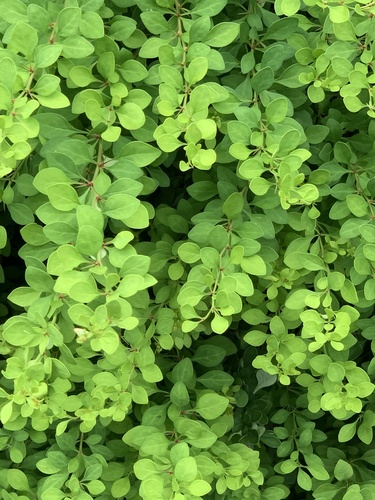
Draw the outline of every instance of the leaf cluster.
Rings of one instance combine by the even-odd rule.
[[[152,500],[307,499],[371,499],[375,497],[373,438],[375,422],[374,376],[375,222],[375,75],[375,5],[367,0],[341,2],[313,0],[189,0],[2,0],[0,14],[0,266],[0,355],[0,498],[5,500],[114,499]]]

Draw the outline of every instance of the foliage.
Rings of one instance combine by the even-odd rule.
[[[374,375],[375,223],[375,74],[375,6],[372,1],[257,0],[2,0],[0,14],[0,175],[2,207],[0,237],[2,297],[8,293],[9,306],[0,308],[4,320],[0,330],[1,375],[0,388],[0,499],[114,499],[180,500],[317,498],[322,499],[371,499],[375,497],[373,434],[375,423]],[[17,273],[17,251],[25,264],[24,281]]]

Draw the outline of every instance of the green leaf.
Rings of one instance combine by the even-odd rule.
[[[375,461],[374,450],[371,449],[371,450],[366,451],[362,456],[362,460],[366,461],[366,462],[371,464],[374,465]]]
[[[65,272],[73,269],[78,266],[85,261],[85,260],[77,250],[73,246],[69,245],[62,245],[49,256],[47,263],[47,269],[48,273],[58,276]]]
[[[313,125],[309,127],[308,127],[305,132],[308,140],[311,144],[318,144],[322,143],[329,133],[329,131],[328,127],[321,125]],[[310,180],[312,183],[311,179],[310,177]]]
[[[214,333],[223,334],[228,328],[230,324],[230,321],[226,318],[220,315],[215,313],[213,318],[211,322],[211,327]]]
[[[44,491],[41,496],[41,500],[61,500],[64,498],[64,494],[61,490],[57,488],[51,487]]]
[[[183,458],[179,461],[177,463],[174,468],[174,474],[178,482],[179,481],[183,481],[190,482],[195,480],[198,474],[197,464],[195,458],[188,456],[190,457]]]
[[[375,227],[371,225],[363,225],[360,230],[360,232],[363,237],[367,242],[371,243],[375,243]]]
[[[226,386],[230,386],[234,383],[234,378],[229,374],[223,371],[219,370],[211,370],[196,379],[203,385],[207,388],[218,392],[222,390]]]
[[[375,244],[365,244],[363,248],[363,253],[366,258],[371,261],[375,261]]]
[[[138,274],[142,276],[146,275],[150,267],[150,262],[151,260],[149,256],[145,255],[133,255],[128,258],[123,263],[120,274],[123,276],[130,274]]]
[[[128,60],[123,63],[121,67],[120,72],[126,82],[132,83],[139,82],[147,78],[148,73],[146,68],[139,61],[133,60]]]
[[[87,40],[83,37],[79,35],[71,36],[66,38],[61,42],[62,50],[62,55],[67,58],[78,59],[84,58],[88,56],[94,52],[94,46]]]
[[[58,91],[55,91],[49,95],[45,96],[38,94],[37,98],[40,104],[45,107],[53,109],[58,109],[63,108],[69,106],[70,102],[68,98],[62,93]]]
[[[225,350],[215,345],[200,345],[196,350],[192,359],[195,362],[207,367],[214,367],[218,365],[225,358],[226,354]]]
[[[244,55],[241,59],[241,71],[243,74],[247,74],[254,68],[255,64],[255,61],[254,54],[252,51],[245,54]]]
[[[358,97],[354,96],[345,96],[344,99],[344,104],[349,111],[353,113],[357,113],[358,112],[362,109],[366,107]]]
[[[98,81],[92,74],[89,68],[82,66],[76,66],[72,68],[69,74],[69,78],[71,79],[73,83],[79,87],[85,87],[94,82]],[[100,108],[99,104],[95,101],[91,100],[86,103],[87,112],[86,110],[87,117],[88,115],[91,120],[92,115],[93,114],[89,112],[90,108],[90,104],[96,106]]]
[[[29,306],[33,304],[40,296],[40,292],[28,287],[19,287],[12,291],[8,296],[8,300],[24,308]]]
[[[108,216],[115,219],[121,220],[129,217],[135,213],[141,202],[136,198],[127,194],[112,194],[106,201],[104,206],[103,213]]]
[[[136,274],[127,274],[121,281],[116,291],[120,294],[120,296],[125,298],[129,297],[133,295],[143,288],[144,278]]]
[[[365,224],[363,220],[353,219],[347,219],[341,227],[340,231],[340,235],[344,238],[351,238],[355,237],[359,235],[361,231],[361,226]]]
[[[355,28],[352,21],[350,20],[340,23],[333,23],[333,30],[337,40],[352,42],[357,40]]]
[[[13,203],[7,207],[14,222],[20,225],[25,225],[30,224],[34,222],[34,217],[31,209],[27,206],[20,203]]]
[[[149,37],[143,44],[140,50],[139,55],[143,58],[154,58],[158,57],[159,51],[160,48],[168,45],[168,40],[157,37]]]
[[[161,455],[165,453],[170,443],[170,442],[163,433],[158,433],[148,437],[144,442],[141,447],[142,452],[148,455]]]
[[[330,6],[329,9],[329,14],[330,20],[334,23],[343,23],[349,20],[350,18],[350,14],[349,10],[346,6],[342,5],[337,5],[339,6]]]
[[[118,40],[124,42],[133,34],[136,29],[137,25],[135,20],[125,16],[121,16],[121,18],[117,18],[114,22],[112,22],[109,30],[108,35],[115,40]]]
[[[352,282],[347,279],[346,279],[343,286],[340,291],[341,294],[344,300],[352,304],[356,304],[359,301],[356,289]]]
[[[366,280],[364,287],[364,293],[366,300],[367,300],[371,301],[375,299],[375,279],[373,278]]]
[[[264,163],[258,158],[254,157],[245,160],[239,167],[238,172],[242,178],[250,180],[251,179],[260,177],[265,170]]]
[[[265,67],[256,73],[251,80],[251,85],[254,91],[258,94],[269,88],[273,84],[274,80],[274,75],[273,70],[269,67]]]
[[[338,437],[338,440],[340,443],[349,441],[355,436],[357,427],[357,419],[356,421],[348,424],[343,425],[340,429]]]
[[[113,53],[111,52],[104,52],[106,53],[101,54],[98,60],[96,67],[100,74],[107,80],[112,79],[115,72],[115,57]]]
[[[251,345],[258,347],[264,344],[268,336],[267,334],[261,331],[257,330],[253,330],[247,333],[246,333],[244,337],[244,341]]]
[[[190,398],[189,395],[186,385],[182,382],[181,381],[177,381],[172,388],[170,393],[170,397],[171,401],[176,407],[181,409],[189,405]]]
[[[73,285],[69,288],[68,294],[71,298],[78,302],[87,303],[91,302],[97,298],[99,294],[97,288],[91,283],[82,282],[78,282]],[[115,349],[107,351],[103,345],[102,349],[106,352],[112,353]],[[104,345],[109,345],[106,341]]]
[[[38,5],[33,4],[29,4],[27,10],[28,19],[31,25],[39,31],[46,31],[51,23],[51,18],[47,10],[42,7]]]
[[[43,232],[48,239],[52,242],[59,245],[70,243],[76,241],[77,230],[73,225],[62,222],[55,222],[48,224],[43,228]]]
[[[104,27],[103,20],[97,12],[92,11],[88,11],[83,13],[79,27],[80,32],[82,36],[86,38],[95,39],[101,39],[104,35]]]
[[[154,475],[157,471],[155,463],[151,460],[146,458],[147,459],[141,459],[137,461],[134,465],[134,471],[137,478],[143,480],[147,479],[147,477]],[[158,431],[158,429],[147,426],[141,426],[141,428],[138,427],[137,430],[138,432],[144,430],[149,436],[149,431],[153,428],[153,433]],[[134,446],[134,444],[128,443],[128,436],[122,438],[126,443],[131,445],[129,446]],[[137,444],[137,448],[141,445]],[[127,435],[130,434],[128,430]]]
[[[132,383],[131,389],[131,393],[133,401],[138,404],[147,404],[148,402],[148,397],[147,392],[144,387],[133,384]]]
[[[67,37],[72,35],[76,35],[78,32],[81,19],[81,9],[77,7],[66,7],[59,11],[56,21],[56,25],[59,36]]]
[[[53,207],[59,210],[64,211],[71,211],[79,205],[79,201],[78,196],[74,188],[67,184],[63,183],[58,183],[50,185],[46,188],[48,197]]]
[[[111,495],[115,498],[120,498],[126,495],[129,491],[131,486],[129,477],[122,477],[124,478],[117,479],[114,481],[111,487]]]
[[[345,376],[345,370],[343,366],[338,363],[334,362],[332,362],[328,369],[327,376],[330,381],[336,383],[341,383]]]
[[[221,12],[227,4],[227,0],[198,0],[193,9],[192,10],[193,13],[200,16],[207,16],[211,17],[215,16]]]
[[[65,139],[61,141],[60,137],[55,137],[49,141],[43,146],[42,151],[42,155],[47,155],[59,153],[64,155],[71,159],[77,166],[84,165],[92,161],[92,156],[91,151],[89,145],[85,142],[81,140],[75,139]],[[58,182],[64,182],[59,180]],[[70,184],[72,182],[69,180]]]
[[[143,167],[148,166],[160,157],[161,153],[158,149],[150,145],[140,141],[131,141],[122,148],[119,156],[125,158],[130,161],[137,167]]]
[[[263,259],[258,255],[252,255],[254,256],[245,257],[242,259],[241,266],[244,271],[252,275],[258,276],[262,276],[266,275],[267,270],[266,269],[266,265]]]
[[[362,423],[358,428],[357,433],[360,440],[367,445],[370,445],[373,441],[373,431],[372,427],[364,425],[364,423]]]
[[[121,126],[128,130],[136,130],[142,127],[145,123],[145,115],[143,111],[137,104],[129,102],[122,105],[116,112],[118,118],[120,122]]]
[[[216,157],[217,159],[216,152],[213,150],[209,149],[207,150],[201,149],[193,156],[192,161],[193,165],[202,170],[206,170],[210,169],[212,165],[216,162]]]
[[[312,481],[310,476],[301,468],[299,468],[297,475],[297,482],[300,487],[304,490],[309,492],[312,488]]]
[[[211,490],[212,489],[210,485],[207,481],[199,479],[197,479],[190,484],[187,489],[189,490],[192,495],[199,497],[203,497],[203,496],[208,494]]]
[[[277,375],[272,375],[268,373],[263,370],[257,370],[256,375],[258,382],[258,383],[253,392],[254,394],[261,389],[271,386],[275,384],[277,380]]]
[[[146,499],[147,498],[152,498],[150,497],[161,499],[163,494],[164,489],[163,486],[162,478],[157,476],[152,477],[154,478],[149,478],[145,479],[142,483],[142,495],[144,495]]]
[[[142,204],[140,204],[137,209],[133,215],[124,217],[122,220],[128,227],[135,229],[143,229],[148,227],[149,225],[150,214],[147,208]]]
[[[178,362],[173,369],[172,374],[172,380],[175,382],[180,381],[186,383],[190,382],[194,375],[192,362],[190,358],[185,358]]]
[[[9,483],[10,486],[17,491],[30,491],[30,488],[28,480],[26,474],[22,471],[20,469],[16,469],[12,468],[7,471],[7,479]]]
[[[223,47],[228,45],[236,39],[239,34],[239,24],[228,22],[221,22],[223,23],[216,24],[209,32],[207,36],[204,41],[204,43],[212,47]]]
[[[251,130],[249,126],[245,123],[238,121],[230,121],[227,125],[228,134],[231,140],[234,144],[241,143],[239,144],[249,145],[250,143]],[[243,149],[246,151],[246,159],[248,155],[248,150]]]
[[[47,454],[47,458],[42,459],[37,462],[36,466],[39,470],[45,474],[55,474],[66,468],[68,463],[68,457],[65,456],[65,454],[59,451],[51,451]]]
[[[92,495],[97,495],[101,493],[105,490],[105,486],[102,481],[97,480],[93,480],[85,484],[86,485],[88,490]]]
[[[34,117],[40,126],[40,135],[48,139],[58,136],[68,136],[73,135],[76,131],[69,123],[65,118],[55,113],[45,113],[41,113]],[[49,167],[53,169],[55,167]]]
[[[2,249],[6,246],[7,240],[7,234],[6,229],[2,226],[0,226],[0,249]]]
[[[140,367],[141,372],[143,377],[146,382],[152,383],[159,382],[163,379],[163,375],[159,367],[155,364],[149,364],[144,366]]]
[[[191,242],[187,242],[178,247],[178,254],[181,260],[184,262],[191,264],[196,262],[200,260],[200,247],[196,244]]]
[[[280,13],[284,14],[286,16],[291,16],[295,14],[299,11],[301,4],[301,0],[281,0],[280,4],[280,8],[281,12]]]
[[[241,193],[235,192],[230,195],[226,200],[223,205],[222,209],[224,213],[228,218],[229,219],[231,219],[238,215],[242,212],[244,205],[244,199]]]
[[[33,87],[33,91],[38,93],[38,95],[43,96],[48,96],[54,93],[59,87],[60,79],[54,75],[49,75],[45,74],[40,77],[37,82]]]
[[[284,97],[280,97],[273,100],[266,106],[266,118],[269,123],[279,123],[283,121],[287,115],[288,109],[288,105],[287,101]]]
[[[58,44],[46,44],[44,45],[42,44],[37,46],[34,55],[34,59],[36,68],[46,68],[50,66],[56,62],[60,55],[62,51],[62,45]]]
[[[32,266],[28,266],[25,273],[25,279],[27,284],[33,289],[40,292],[49,292],[49,293],[53,292],[53,285],[54,283],[51,277],[45,271]]]
[[[291,152],[293,150],[300,144],[301,139],[301,135],[299,131],[295,129],[291,130],[290,130],[283,135],[280,140],[278,147],[278,154],[280,155],[284,155]]]
[[[22,20],[27,22],[27,8],[25,4],[19,0],[6,0],[3,5],[3,9],[0,17],[5,21],[10,24]]]
[[[334,469],[334,475],[337,480],[342,481],[348,480],[352,477],[354,472],[352,466],[347,462],[341,459],[339,459]]]
[[[295,18],[283,18],[278,20],[277,20],[270,25],[267,30],[266,35],[262,40],[285,40],[295,32],[298,26],[298,20]]]
[[[306,454],[305,457],[306,462],[308,466],[308,469],[311,475],[316,479],[322,481],[329,480],[330,476],[326,469],[325,469],[323,461],[321,460],[319,456],[312,454]]]
[[[93,226],[95,228],[99,231],[102,231],[104,224],[104,219],[102,214],[98,210],[91,206],[84,205],[80,205],[76,211],[76,216],[79,228],[80,229],[89,225]]]
[[[342,77],[346,77],[353,69],[353,67],[351,63],[347,60],[339,56],[335,57],[333,57],[331,61],[332,67],[336,74]]]
[[[160,65],[159,69],[159,73],[160,77],[164,83],[178,90],[183,89],[184,84],[181,72],[176,69],[176,68],[164,65]]]
[[[22,54],[29,58],[34,51],[38,43],[38,33],[33,27],[26,23],[22,21],[18,21],[13,28],[11,33],[10,40],[8,45],[8,49]]]
[[[205,394],[200,397],[195,407],[195,411],[203,418],[207,420],[212,420],[218,417],[224,413],[228,406],[229,402],[227,398],[214,393],[209,394]]]
[[[146,11],[141,13],[141,18],[143,23],[148,31],[154,35],[158,35],[162,33],[170,31],[170,28],[167,21],[162,13],[155,11]]]
[[[103,241],[103,234],[97,229],[89,225],[82,225],[79,229],[77,236],[76,243],[76,247],[78,251],[82,254],[92,255],[96,255],[102,247]]]
[[[193,59],[188,66],[185,71],[185,77],[187,82],[191,85],[193,85],[204,78],[208,70],[208,60],[204,57],[198,57]]]
[[[246,275],[242,273],[234,273],[230,275],[236,279],[236,286],[235,291],[240,295],[246,297],[253,295],[254,291],[254,287],[252,281],[249,276]]]
[[[263,68],[264,67],[268,66],[275,72],[282,66],[284,58],[284,47],[280,44],[276,43],[268,46],[266,50],[263,55],[261,63]]]
[[[199,181],[201,182],[196,182],[190,186],[187,187],[187,191],[192,198],[198,201],[205,201],[213,197],[217,194],[217,187],[215,183],[208,181]]]
[[[1,421],[4,425],[8,422],[12,415],[13,405],[13,401],[10,401],[3,405],[0,412],[0,417]]]
[[[113,143],[117,141],[119,139],[121,132],[121,128],[116,126],[109,126],[106,131],[101,134],[102,139],[109,142]]]
[[[0,83],[2,84],[10,90],[11,90],[16,80],[17,74],[17,69],[15,64],[11,58],[7,57],[3,57],[1,61]]]

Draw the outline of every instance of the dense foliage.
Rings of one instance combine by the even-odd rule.
[[[0,499],[47,500],[76,499],[212,500],[305,498],[358,500],[375,498],[375,451],[372,445],[375,416],[374,380],[375,218],[375,2],[344,0],[1,0],[0,5],[0,193],[1,303],[0,352]]]

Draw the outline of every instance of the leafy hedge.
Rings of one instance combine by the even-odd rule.
[[[0,4],[0,145],[1,208],[2,297],[0,419],[0,498],[5,500],[116,499],[173,500],[277,499],[375,499],[373,428],[375,424],[374,374],[375,224],[375,2],[367,0],[189,0],[2,0]]]

